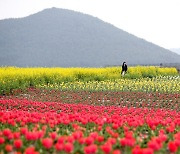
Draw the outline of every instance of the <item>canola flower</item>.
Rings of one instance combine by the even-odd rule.
[[[102,83],[107,80],[118,80],[114,82],[116,86],[116,82],[120,82],[120,83],[124,82],[124,79],[140,79],[146,77],[152,78],[154,77],[167,75],[171,76],[178,75],[177,69],[173,68],[163,68],[151,66],[147,67],[138,66],[136,67],[130,67],[128,68],[128,72],[123,78],[121,75],[121,67],[94,68],[28,68],[6,67],[1,67],[0,70],[0,94],[5,94],[9,93],[13,91],[13,89],[24,89],[28,87],[42,85],[52,85],[50,84],[57,85],[55,84],[60,85],[63,83],[75,84],[75,85],[72,85],[72,88],[76,89],[76,85],[76,83],[80,84],[80,82],[88,82],[90,81],[95,82],[91,85],[88,85],[90,89],[96,87],[92,85],[97,85],[96,89],[102,89],[101,86],[107,86]],[[108,85],[107,89],[110,86],[112,90],[114,86],[114,83]],[[123,88],[125,87],[120,85],[122,89]]]
[[[130,79],[119,79],[115,80],[97,81],[91,81],[85,82],[81,81],[69,82],[63,82],[59,84],[58,84],[38,85],[37,87],[50,89],[69,90],[79,90],[98,91],[132,91],[151,92],[171,93],[180,93],[180,76],[173,76],[175,77],[169,76],[164,77],[162,76],[158,76],[160,77],[152,78]]]

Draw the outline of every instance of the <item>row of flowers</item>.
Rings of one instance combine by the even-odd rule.
[[[49,83],[53,84],[65,82],[82,81],[102,81],[107,80],[118,79],[122,78],[121,73],[121,67],[117,67],[95,68],[28,68],[6,67],[0,67],[0,94],[8,94],[12,92],[12,90],[17,89],[23,89],[27,88],[31,86],[46,85]],[[150,78],[155,77],[160,75],[165,76],[169,75],[171,76],[178,75],[178,71],[174,68],[164,68],[151,66],[147,67],[143,67],[137,66],[139,67],[129,67],[128,69],[128,73],[123,77],[132,79],[133,78],[152,77]]]
[[[174,110],[147,108],[131,108],[115,106],[98,106],[78,104],[68,104],[61,102],[39,102],[15,99],[0,99],[0,148],[2,153],[10,152],[31,154],[32,153],[85,153],[89,154],[98,153],[111,153],[115,154],[122,153],[144,154],[149,153],[149,154],[157,152],[162,153],[180,152],[180,112]]]
[[[14,98],[25,99],[43,102],[58,102],[83,104],[94,105],[111,105],[124,107],[128,107],[145,108],[143,107],[152,108],[160,108],[171,109],[175,110],[180,111],[180,105],[179,107],[180,98],[180,94],[178,93],[172,93],[174,94],[166,93],[162,93],[154,92],[156,93],[135,92],[121,92],[105,91],[97,92],[99,91],[94,92],[90,91],[63,91],[52,89],[46,89],[28,88],[25,94],[18,91],[14,91],[13,95],[8,96],[8,98]],[[7,98],[7,96],[3,97],[1,98]]]
[[[170,93],[180,93],[180,76],[157,76],[159,77],[149,78],[143,78],[129,79],[123,78],[114,80],[96,81],[90,81],[84,82],[84,81],[64,82],[58,83],[40,84],[35,87],[50,89],[70,90],[74,90],[97,91],[128,91],[133,92],[131,91],[140,92],[151,92]]]

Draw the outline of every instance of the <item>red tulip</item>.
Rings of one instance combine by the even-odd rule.
[[[74,137],[72,136],[68,136],[67,138],[67,142],[72,143],[75,141]]]
[[[5,147],[5,149],[7,152],[11,152],[13,150],[13,146],[9,144],[8,143]]]
[[[85,141],[86,144],[88,145],[93,144],[94,140],[92,137],[87,137]]]
[[[74,147],[72,143],[66,143],[64,146],[64,148],[65,152],[69,153],[73,151]]]
[[[120,144],[123,146],[130,146],[130,147],[134,146],[135,142],[136,141],[132,138],[133,139],[123,138],[121,139],[120,140]]]
[[[110,153],[112,149],[112,145],[108,143],[105,143],[105,144],[101,146],[102,151],[106,154],[109,154]]]
[[[10,135],[11,135],[11,130],[7,128],[8,129],[4,129],[3,131],[3,135],[7,137]]]
[[[142,149],[142,154],[154,154],[154,151],[150,148],[146,148]]]
[[[85,147],[84,149],[84,153],[87,154],[95,154],[97,150],[97,145],[93,144],[90,145]]]
[[[13,133],[14,139],[19,139],[20,137],[20,132],[15,132]]]
[[[77,131],[72,134],[75,140],[76,138],[76,140],[82,137],[83,136],[83,132],[81,131]]]
[[[4,143],[5,141],[6,140],[2,137],[0,137],[0,145]]]
[[[84,144],[86,140],[86,138],[81,138],[79,140],[78,138],[78,142],[81,144]]]
[[[62,136],[58,138],[57,142],[61,144],[63,144],[65,139],[64,138],[63,136]]]
[[[51,148],[53,144],[53,140],[50,138],[44,138],[42,141],[43,146],[47,149],[50,149]]]
[[[132,150],[132,154],[142,154],[142,150],[139,146],[135,146]]]
[[[113,150],[112,154],[121,154],[121,151],[119,150]]]
[[[157,142],[156,140],[151,140],[153,141],[149,141],[148,144],[148,148],[150,148],[154,150],[155,151],[159,150],[161,147],[162,146],[158,143]]]
[[[59,143],[56,143],[55,145],[55,149],[58,151],[62,151],[64,148],[63,144]]]
[[[169,147],[170,152],[176,152],[178,148],[178,147],[175,143],[174,141],[170,141],[168,144],[168,149]]]
[[[24,154],[38,154],[38,152],[36,152],[34,147],[32,146],[27,148],[26,147]]]
[[[118,124],[113,123],[112,128],[116,130],[117,130],[119,126],[118,125]]]
[[[21,134],[25,135],[28,131],[29,130],[25,127],[24,127],[20,128],[20,130]]]
[[[56,132],[52,132],[51,134],[50,132],[50,136],[52,139],[56,139],[57,135],[57,133]]]
[[[18,139],[14,140],[14,147],[18,149],[22,147],[23,143],[22,143],[21,139]]]
[[[104,137],[102,136],[98,136],[97,139],[98,142],[103,142],[104,141]]]

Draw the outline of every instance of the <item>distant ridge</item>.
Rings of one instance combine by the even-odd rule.
[[[38,67],[98,67],[114,65],[121,65],[124,60],[129,64],[148,64],[173,63],[180,62],[180,56],[168,50],[146,41],[117,28],[114,26],[92,16],[65,9],[52,8],[50,9],[46,9],[38,13],[23,18],[15,19],[10,19],[0,20],[0,66]]]

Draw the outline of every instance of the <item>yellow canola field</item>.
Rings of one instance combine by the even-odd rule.
[[[73,90],[78,91],[76,90],[88,91],[127,91],[146,92],[150,92],[169,93],[180,93],[180,76],[163,76],[165,77],[160,76],[160,77],[149,78],[133,79],[118,79],[111,81],[112,80],[100,81],[93,81],[85,82],[81,81],[67,82],[63,82],[59,84],[55,84],[41,85],[37,86],[40,88],[52,89],[65,90]]]
[[[63,82],[85,81],[102,81],[109,80],[122,79],[126,78],[131,79],[147,77],[151,78],[156,76],[173,75],[178,75],[177,69],[173,68],[163,68],[152,66],[146,67],[140,66],[136,66],[138,67],[129,67],[126,75],[122,77],[121,74],[121,67],[117,67],[95,68],[28,68],[6,67],[1,67],[0,70],[0,94],[5,94],[10,92],[14,89],[23,89],[32,86],[42,85],[55,84],[59,84]]]

